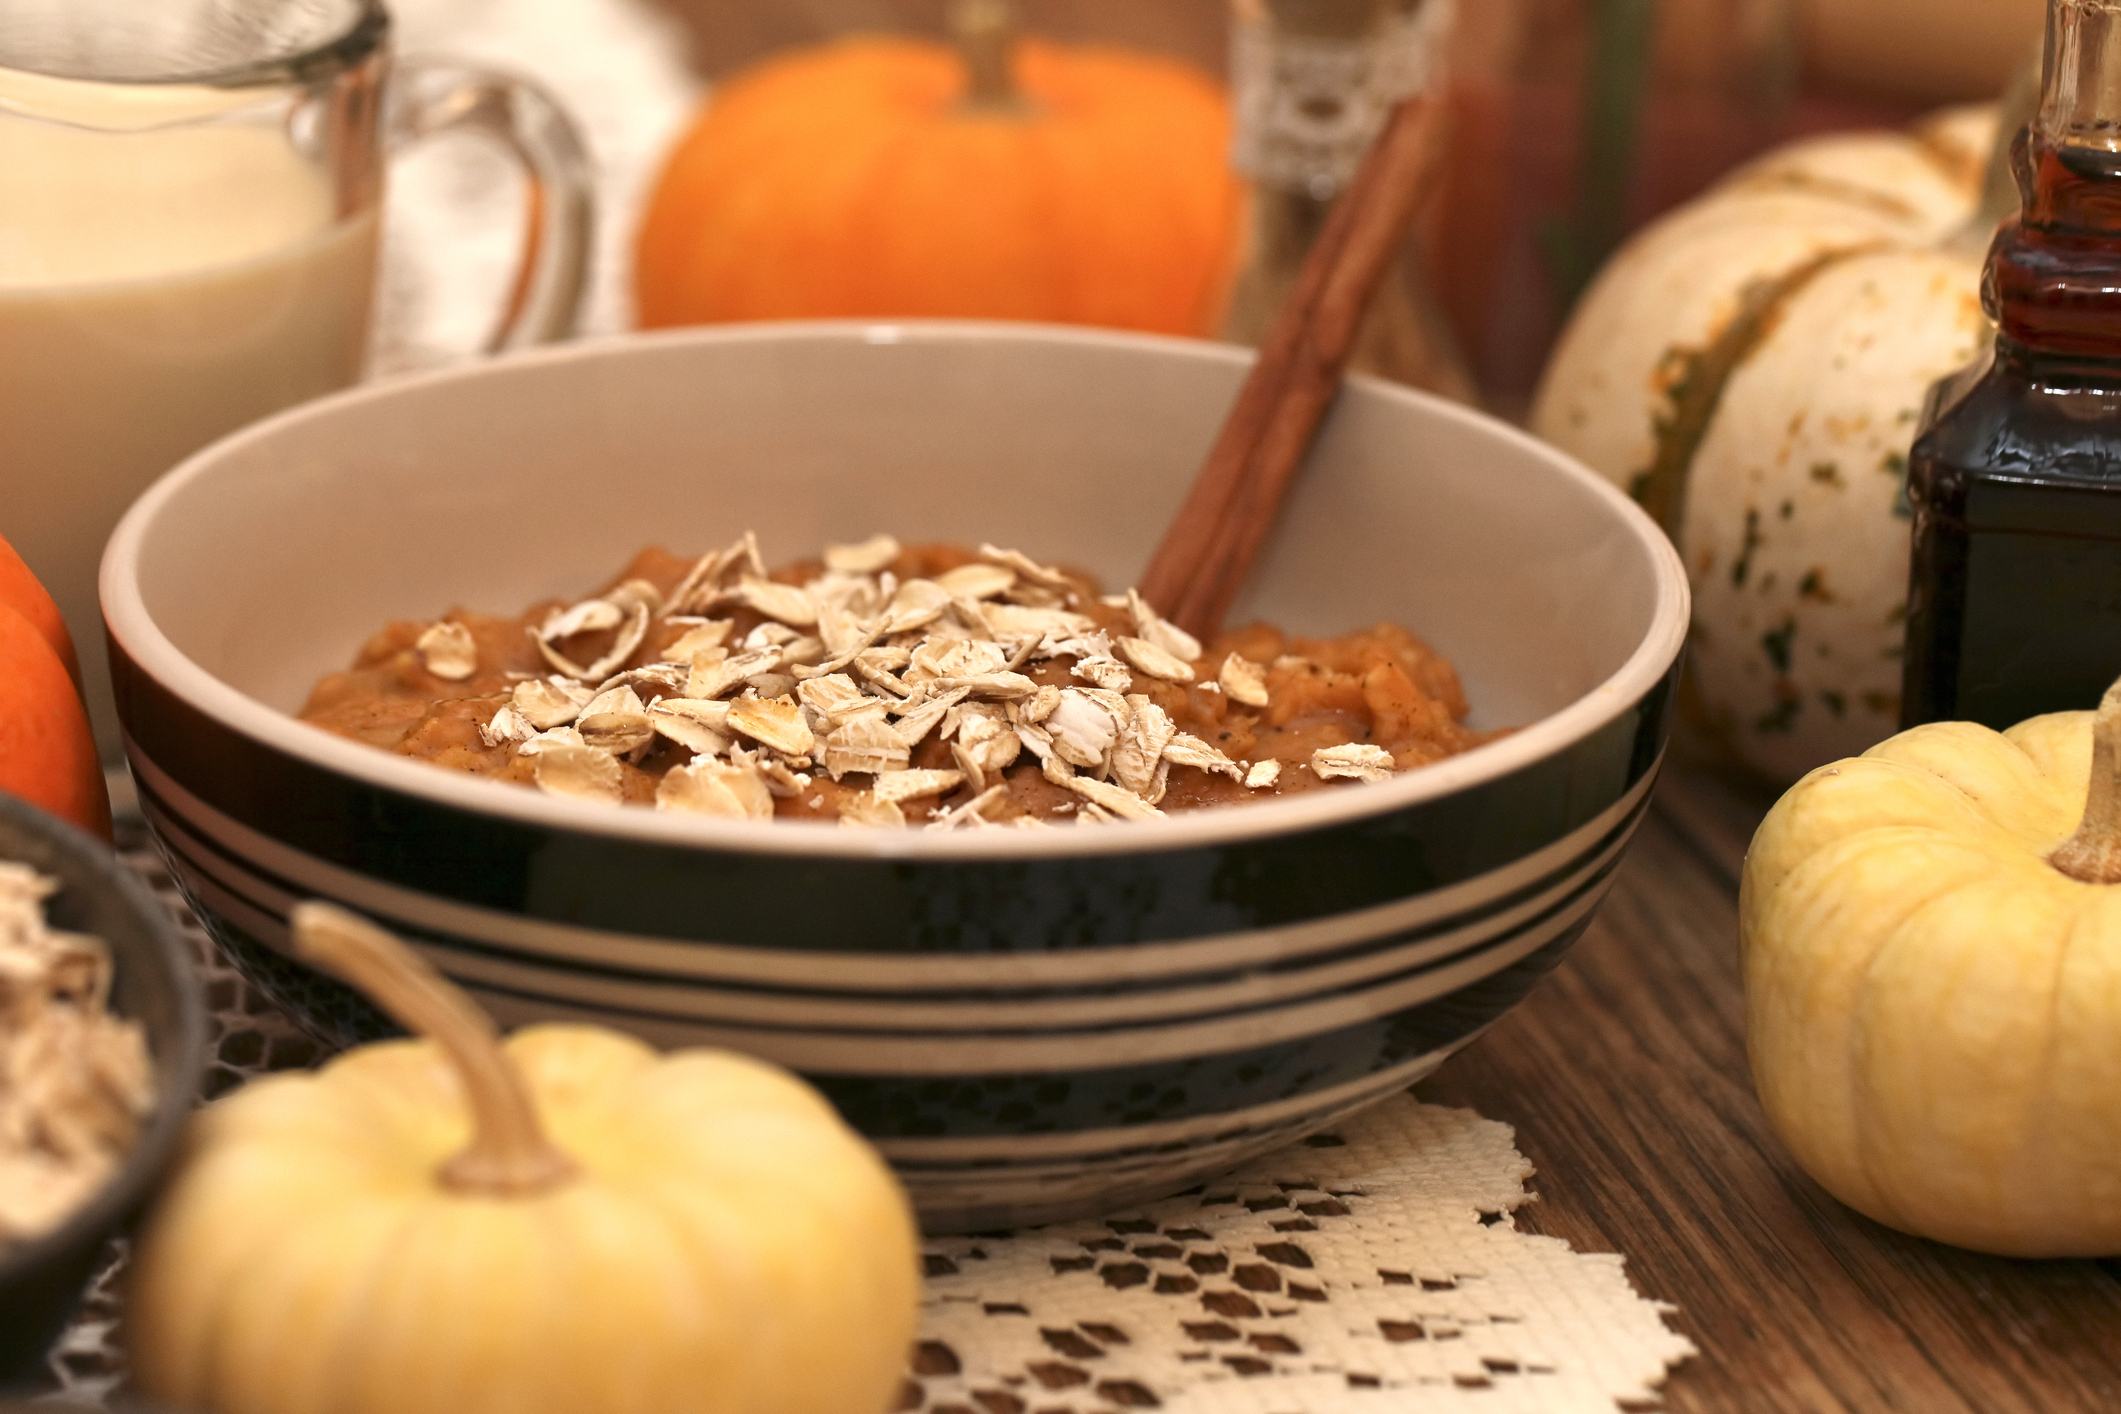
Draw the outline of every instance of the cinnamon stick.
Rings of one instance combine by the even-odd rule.
[[[1158,612],[1203,640],[1212,637],[1242,584],[1318,427],[1335,396],[1364,314],[1428,189],[1442,146],[1443,107],[1417,94],[1399,102],[1327,220],[1183,505],[1140,580],[1141,593]]]

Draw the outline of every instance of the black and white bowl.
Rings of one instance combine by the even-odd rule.
[[[1238,613],[1317,634],[1400,620],[1456,660],[1481,724],[1522,731],[1394,781],[1102,829],[925,833],[717,821],[595,806],[452,774],[331,736],[293,719],[308,690],[388,618],[428,619],[456,604],[502,612],[598,584],[645,542],[696,551],[754,527],[773,559],[887,529],[906,540],[996,541],[1130,583],[1190,480],[1245,370],[1243,354],[1210,344],[1003,324],[759,326],[615,340],[358,390],[297,409],[221,441],[156,484],[111,541],[102,584],[118,698],[141,800],[180,881],[215,935],[270,989],[341,1039],[369,1034],[376,1018],[279,954],[295,899],[335,898],[407,934],[506,1023],[570,1017],[619,1025],[661,1045],[729,1045],[809,1076],[894,1161],[931,1226],[975,1229],[1080,1214],[1167,1191],[1300,1135],[1423,1076],[1525,994],[1589,921],[1643,809],[1664,743],[1689,603],[1680,561],[1649,519],[1559,453],[1480,415],[1386,384],[1356,380],[1343,395]]]

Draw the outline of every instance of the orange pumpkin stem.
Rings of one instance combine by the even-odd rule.
[[[2071,878],[2088,883],[2107,884],[2121,882],[2121,681],[2117,681],[2103,696],[2093,724],[2091,770],[2085,811],[2076,833],[2050,856],[2050,864]]]
[[[1016,30],[1016,18],[1011,0],[954,0],[949,24],[967,69],[968,87],[964,108],[975,112],[1012,114],[1023,112],[1026,106],[1016,89],[1009,68]]]
[[[329,904],[311,901],[296,905],[290,919],[295,957],[353,985],[408,1029],[438,1044],[457,1069],[472,1112],[473,1136],[469,1146],[443,1164],[437,1176],[446,1188],[463,1193],[494,1197],[524,1197],[542,1193],[576,1176],[578,1166],[546,1137],[522,1074],[503,1050],[491,1019],[436,969],[396,937],[359,916]]]

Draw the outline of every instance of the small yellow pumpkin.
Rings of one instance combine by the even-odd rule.
[[[498,1045],[485,1015],[400,943],[349,913],[305,903],[294,920],[303,957],[352,981],[426,1039],[364,1046],[315,1073],[267,1078],[207,1108],[196,1120],[180,1170],[143,1231],[128,1296],[128,1335],[137,1384],[155,1402],[204,1414],[680,1414],[880,1414],[898,1390],[920,1288],[915,1232],[906,1200],[883,1164],[810,1088],[778,1069],[728,1053],[692,1050],[664,1056],[613,1032],[582,1026],[529,1027]]]
[[[1839,1200],[1886,1225],[1956,1245],[2018,1257],[2121,1254],[2121,682],[2097,710],[2039,716],[2002,733],[1964,722],[1921,726],[1804,777],[1771,811],[1753,840],[1742,879],[1740,937],[1751,1066],[1769,1120],[1803,1167]]]

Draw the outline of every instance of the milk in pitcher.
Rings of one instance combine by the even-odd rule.
[[[95,584],[102,546],[125,508],[154,478],[215,437],[279,408],[351,383],[359,376],[368,335],[377,230],[373,207],[340,218],[327,172],[302,156],[283,130],[232,113],[197,122],[197,106],[238,101],[212,91],[162,91],[146,103],[116,86],[66,82],[0,71],[0,199],[12,208],[0,226],[0,529],[56,598],[75,638],[107,758],[114,740]]]

